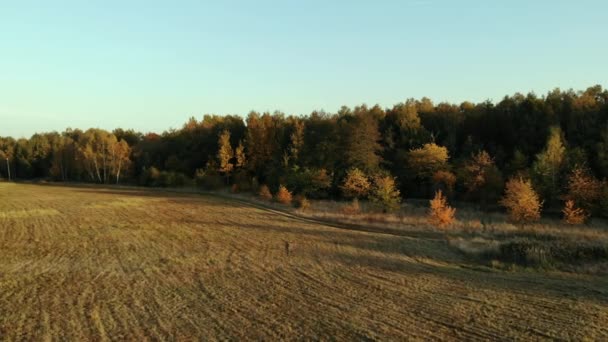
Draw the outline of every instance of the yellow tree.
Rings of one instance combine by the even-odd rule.
[[[432,177],[435,172],[447,169],[449,156],[447,148],[437,145],[434,143],[428,143],[419,148],[410,150],[408,154],[408,163],[409,167],[419,179],[428,180]]]
[[[244,168],[246,164],[246,158],[245,149],[243,144],[241,140],[235,151],[236,167],[239,168]]]
[[[545,197],[550,200],[556,199],[556,196],[558,192],[558,177],[564,163],[565,157],[565,148],[561,130],[559,127],[551,127],[550,133],[545,150],[536,156],[536,161],[533,166],[533,172],[536,178],[536,182],[540,187]]]
[[[542,203],[533,188],[530,180],[525,180],[520,177],[514,177],[509,180],[506,185],[505,194],[500,203],[507,209],[510,220],[517,223],[524,223],[538,221],[540,218]]]
[[[111,169],[114,176],[115,176],[116,182],[118,184],[120,180],[121,174],[130,164],[130,157],[131,149],[126,141],[121,139],[121,140],[114,143],[111,147]]]
[[[230,142],[230,138],[231,134],[228,130],[223,130],[219,137],[218,144],[219,148],[217,156],[219,163],[219,171],[223,173],[226,177],[227,185],[229,182],[229,178],[234,166],[232,159],[234,155],[234,152]]]
[[[348,171],[344,182],[340,188],[345,196],[345,197],[350,198],[362,198],[367,196],[370,190],[371,185],[365,173],[357,168],[353,168]]]

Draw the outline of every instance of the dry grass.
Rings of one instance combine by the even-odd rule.
[[[443,235],[430,230],[405,230],[399,235],[374,233],[343,229],[218,197],[131,190],[0,184],[0,337],[9,340],[277,340],[281,339],[392,340],[419,339],[454,340],[543,339],[608,340],[608,279],[604,277],[545,272],[505,272],[475,266],[447,245]]]

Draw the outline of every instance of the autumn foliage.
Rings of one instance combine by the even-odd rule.
[[[263,200],[270,201],[271,201],[273,197],[267,185],[261,185],[258,191],[258,197]]]
[[[399,208],[400,202],[401,202],[400,191],[396,189],[395,180],[393,177],[387,176],[379,176],[374,179],[373,187],[369,197],[370,201],[381,207],[385,211],[393,211]]]
[[[364,172],[357,168],[353,168],[347,172],[344,182],[341,187],[340,187],[345,197],[350,198],[363,198],[367,196],[371,188],[370,182]]]
[[[292,200],[292,194],[285,186],[281,185],[280,185],[278,190],[276,194],[275,195],[275,200],[280,203],[283,204],[291,204]]]
[[[524,223],[538,221],[540,218],[542,204],[533,188],[530,180],[525,180],[522,178],[518,177],[510,179],[507,183],[504,196],[500,202],[507,210],[510,220],[517,223]]]
[[[571,201],[579,205],[581,208],[589,213],[596,207],[600,199],[602,190],[602,185],[600,181],[591,176],[587,170],[577,166],[568,177],[566,200]]]
[[[562,211],[563,215],[563,221],[568,224],[575,225],[579,225],[584,223],[588,216],[584,209],[575,207],[575,203],[571,200],[567,200],[564,207]]]
[[[448,205],[447,201],[441,190],[438,190],[435,195],[433,199],[428,202],[430,202],[429,215],[429,223],[436,226],[444,228],[448,226],[454,222],[455,216],[456,209],[455,209]]]

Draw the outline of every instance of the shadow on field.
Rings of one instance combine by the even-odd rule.
[[[586,279],[541,273],[493,271],[489,269],[485,272],[467,268],[433,265],[404,260],[389,255],[385,256],[366,255],[345,253],[327,253],[323,257],[348,266],[362,266],[377,270],[401,273],[427,275],[439,277],[445,280],[446,286],[451,283],[456,282],[464,283],[475,289],[484,289],[497,290],[512,293],[529,293],[536,294],[538,298],[550,296],[557,300],[564,299],[590,300],[599,304],[608,304],[608,279],[597,277]]]

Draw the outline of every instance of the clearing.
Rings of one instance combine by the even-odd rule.
[[[135,340],[246,339],[269,340],[301,338],[351,340],[383,339],[492,340],[503,339],[576,339],[608,340],[608,278],[603,276],[527,270],[503,271],[475,265],[449,246],[442,235],[428,230],[396,235],[350,230],[285,215],[224,198],[141,190],[108,189],[92,187],[67,187],[0,183],[0,338],[11,340]]]

